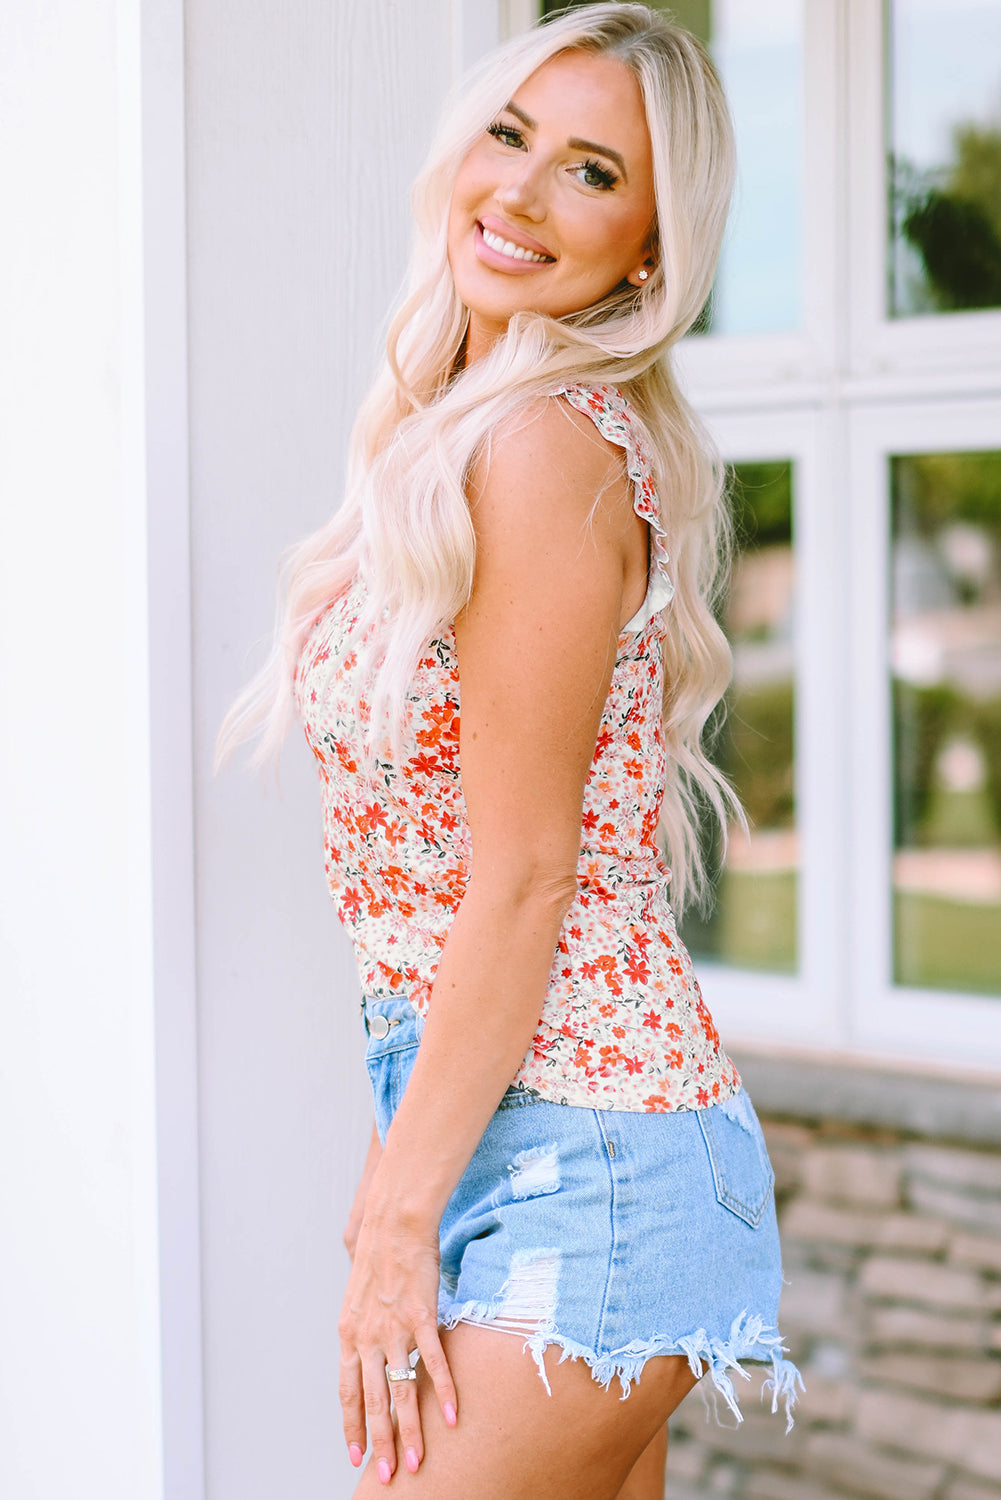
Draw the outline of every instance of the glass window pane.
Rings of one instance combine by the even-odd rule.
[[[708,866],[718,880],[716,906],[707,922],[692,909],[679,929],[690,952],[738,967],[793,974],[798,968],[796,917],[799,858],[794,779],[794,559],[792,540],[792,463],[736,463],[731,471],[740,545],[721,622],[734,652],[734,675],[724,701],[725,717],[711,753],[742,798],[751,828],[750,840],[732,828],[727,862],[720,872],[718,847],[706,851]]]
[[[889,310],[892,317],[1001,306],[1001,3],[997,0],[890,0],[887,6],[889,213],[890,217]]]
[[[892,560],[891,680],[894,751],[894,980],[901,984],[1001,995],[1001,451],[898,456],[891,460]]]
[[[708,45],[724,82],[734,120],[738,155],[738,180],[713,298],[699,319],[696,331],[738,335],[786,331],[799,327],[802,315],[803,47],[802,37],[804,0],[675,0],[662,4],[652,1]],[[546,1],[544,11],[566,8],[556,0]]]
[[[761,334],[798,328],[802,314],[802,59],[802,0],[713,0],[710,45],[726,89],[734,120],[738,154],[738,175],[733,211],[725,239],[714,295],[710,331],[726,334]]]

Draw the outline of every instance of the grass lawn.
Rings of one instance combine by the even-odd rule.
[[[735,967],[781,973],[797,972],[796,901],[797,873],[793,871],[767,872],[724,870],[720,882],[717,903],[709,923],[704,923],[693,910],[678,929],[696,964],[700,957]]]
[[[895,984],[1001,996],[1001,904],[959,902],[918,892],[897,892],[894,897]],[[779,973],[797,972],[796,923],[796,873],[791,871],[772,873],[723,871],[717,905],[709,922],[702,922],[693,910],[678,929],[697,966],[699,958],[745,969]]]
[[[897,892],[894,899],[894,982],[898,984],[1001,995],[1001,905],[953,902],[943,897],[914,892]]]

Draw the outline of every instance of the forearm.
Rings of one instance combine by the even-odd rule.
[[[485,883],[482,889],[472,880],[450,930],[433,988],[428,1018],[406,1093],[396,1113],[368,1194],[365,1215],[435,1227],[501,1098],[526,1054],[539,1021],[562,921],[572,899],[572,890],[501,897]]]
[[[357,1241],[358,1232],[362,1221],[369,1187],[382,1152],[382,1148],[376,1124],[373,1123],[368,1151],[362,1174],[344,1231],[344,1242],[349,1254],[353,1257]]]

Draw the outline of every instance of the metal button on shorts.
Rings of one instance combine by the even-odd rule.
[[[382,1014],[376,1014],[371,1019],[368,1027],[369,1035],[378,1040],[384,1039],[392,1027],[400,1024],[399,1019],[390,1019]]]

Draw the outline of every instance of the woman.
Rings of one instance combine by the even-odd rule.
[[[596,4],[570,11],[499,50],[451,103],[413,197],[418,231],[409,286],[389,333],[386,363],[355,424],[346,501],[330,523],[293,553],[274,657],[223,725],[221,753],[256,727],[263,759],[280,744],[295,705],[320,768],[328,883],[358,955],[376,1117],[371,1149],[346,1236],[353,1263],[341,1320],[343,1428],[353,1464],[373,1447],[357,1496],[395,1485],[422,1496],[650,1497],[663,1494],[667,1417],[704,1372],[740,1419],[730,1376],[741,1360],[771,1360],[773,1398],[790,1414],[799,1378],[774,1327],[781,1277],[770,1167],[757,1119],[707,1012],[674,919],[691,896],[707,904],[696,822],[699,807],[746,822],[735,794],[701,749],[700,732],[730,679],[730,650],[712,615],[731,546],[718,462],[672,377],[671,352],[709,295],[731,190],[733,139],[720,85],[699,43],[641,5]]]

